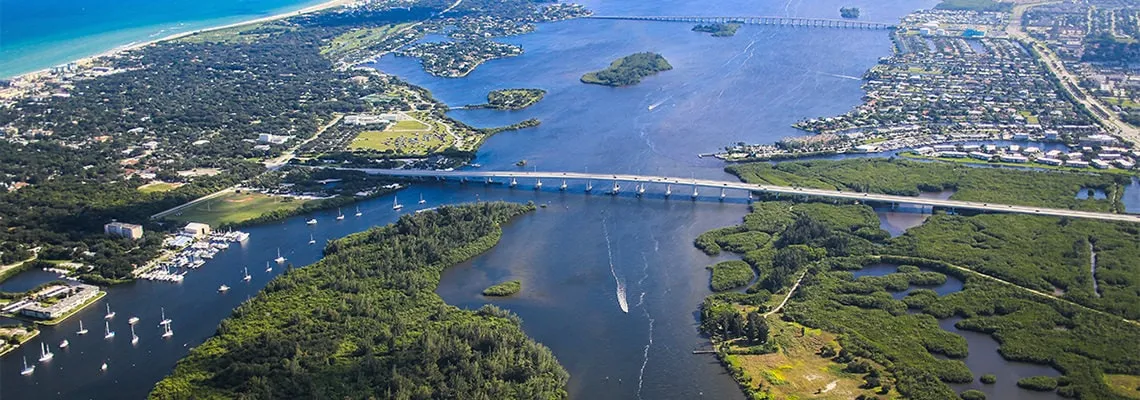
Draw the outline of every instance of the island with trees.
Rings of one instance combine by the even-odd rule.
[[[612,62],[609,67],[603,70],[587,73],[581,77],[581,81],[585,83],[618,87],[639,84],[642,78],[664,71],[670,70],[673,68],[661,54],[649,52],[642,52],[633,54],[619,59]]]
[[[512,280],[493,285],[483,290],[482,293],[484,296],[501,297],[514,295],[521,291],[521,282],[517,280]]]
[[[699,24],[693,27],[691,31],[709,33],[714,37],[727,37],[734,36],[741,24],[739,23],[714,23],[710,24]]]
[[[216,335],[195,348],[150,392],[151,399],[227,398],[343,398],[372,397],[399,399],[438,398],[566,399],[568,375],[547,348],[525,336],[516,315],[489,305],[473,311],[447,305],[435,292],[442,270],[493,248],[501,235],[501,225],[535,207],[503,202],[440,207],[436,211],[406,215],[391,225],[375,228],[328,243],[323,260],[302,268],[292,268],[268,284],[256,297],[243,303],[218,325]]]
[[[860,9],[857,7],[842,7],[839,11],[842,18],[849,19],[857,19],[860,15]]]
[[[487,95],[488,103],[469,105],[465,108],[487,108],[503,110],[517,110],[526,108],[540,101],[546,94],[546,90],[536,89],[502,89],[492,91]]]
[[[894,238],[881,229],[874,208],[854,202],[794,200],[769,196],[756,203],[740,225],[711,230],[693,242],[708,254],[724,251],[736,252],[758,278],[742,292],[728,291],[710,294],[700,308],[700,329],[711,338],[718,355],[751,398],[789,398],[806,396],[829,388],[852,396],[923,399],[984,398],[969,390],[958,394],[949,384],[997,381],[993,375],[977,375],[962,360],[968,353],[966,340],[938,323],[957,316],[956,329],[1000,337],[1002,359],[1051,366],[1061,377],[1027,377],[1015,383],[1025,390],[1053,391],[1065,398],[1123,399],[1134,393],[1121,389],[1135,387],[1140,375],[1140,282],[1118,277],[1137,276],[1140,234],[1132,223],[1010,214],[951,215],[937,212],[922,224]],[[786,185],[897,194],[956,189],[955,198],[1023,204],[1059,203],[1074,197],[1083,185],[1120,185],[1115,177],[1054,172],[969,168],[948,164],[862,159],[858,160],[736,164],[727,168],[748,183]],[[1113,210],[1113,200],[1096,200],[1073,208]],[[945,294],[931,289],[952,279],[962,282],[960,288]],[[858,277],[852,272],[872,266],[888,272]],[[993,184],[1005,189],[979,190]],[[1089,273],[1094,258],[1097,271]]]

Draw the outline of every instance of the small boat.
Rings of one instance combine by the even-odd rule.
[[[394,196],[394,201],[393,210],[397,210],[397,211],[403,208],[403,205],[402,205],[398,203],[398,199]]]
[[[312,234],[310,236],[310,242],[309,240],[308,244],[315,244],[316,242]]]
[[[46,362],[51,360],[55,355],[50,351],[49,346],[42,342],[41,343],[41,356],[39,359],[40,362]]]
[[[267,262],[265,272],[271,272],[273,269],[269,262]]]
[[[136,324],[140,319],[140,318],[136,316],[132,316],[128,321],[129,324],[132,325]]]
[[[284,263],[286,260],[286,258],[280,255],[280,248],[278,248],[277,253],[278,256],[273,260],[279,264]]]
[[[362,216],[362,212],[360,211],[358,206],[356,207],[355,216],[358,217]]]
[[[224,293],[228,291],[231,288],[224,284],[223,284],[219,287],[218,291]]]
[[[130,325],[132,337],[131,343],[133,344],[137,344],[139,339],[134,330],[134,325]]]
[[[69,342],[67,339],[63,339],[65,340],[62,340],[58,347],[62,349],[65,348],[66,348],[69,346]]]
[[[312,219],[310,219],[307,221],[306,222],[307,225],[315,225],[317,224],[317,220],[314,218]]]
[[[339,209],[338,207],[338,215],[336,218],[336,220],[340,221],[345,219],[345,217],[341,211],[340,207]]]
[[[78,335],[84,335],[89,332],[88,331],[88,330],[83,327],[82,319],[81,321],[80,319],[79,330],[75,333]]]
[[[113,318],[116,314],[115,312],[111,311],[109,304],[109,303],[105,306],[107,306],[107,312],[105,316],[105,319],[109,319]]]
[[[243,267],[244,271],[243,281],[248,282],[251,280],[251,276],[248,272],[248,268]]]
[[[115,336],[115,332],[110,330],[109,326],[109,322],[105,322],[105,339],[110,339],[114,337]]]
[[[106,362],[103,362],[100,368],[101,371],[106,371],[108,368],[108,366]]]
[[[169,324],[168,324],[164,326],[164,334],[161,336],[164,338],[168,338],[172,337],[174,333],[173,333],[172,329]]]
[[[426,202],[427,201],[423,198],[423,194],[421,192],[420,197],[420,199],[418,203],[419,204],[425,204]]]
[[[172,320],[165,317],[164,308],[161,308],[161,311],[162,319],[159,325],[161,326],[164,325],[169,325],[172,321]]]
[[[29,366],[26,361],[26,357],[23,358],[24,367],[21,372],[21,375],[25,376],[29,376],[33,374],[35,369],[35,365]]]

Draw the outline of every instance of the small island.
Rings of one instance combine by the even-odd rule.
[[[655,74],[661,71],[671,70],[672,66],[659,54],[648,52],[643,52],[630,55],[614,61],[605,70],[587,73],[581,77],[581,81],[585,83],[605,85],[614,87],[634,85],[640,82],[642,78]]]
[[[513,280],[500,283],[489,287],[483,290],[482,293],[485,296],[492,296],[499,297],[510,296],[518,293],[521,289],[521,282],[517,280]]]
[[[842,18],[853,19],[860,17],[860,9],[856,7],[842,7],[839,11]]]
[[[526,108],[536,103],[542,99],[546,92],[540,89],[503,89],[491,91],[488,95],[488,102],[484,104],[469,105],[465,108],[488,108],[502,110],[517,110]]]
[[[709,33],[714,37],[727,37],[734,36],[740,25],[739,23],[713,23],[707,25],[703,24],[699,24],[693,27],[691,31]]]

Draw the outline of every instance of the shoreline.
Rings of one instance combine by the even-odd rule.
[[[209,27],[171,34],[155,39],[121,45],[100,53],[72,60],[60,65],[71,64],[85,64],[93,62],[101,58],[113,56],[139,49],[162,42],[175,40],[202,33],[273,21],[316,12],[332,8],[353,4],[357,0],[330,0],[293,11],[277,13],[267,16],[221,25]],[[47,74],[58,65],[7,77],[1,79],[15,81],[36,78]]]

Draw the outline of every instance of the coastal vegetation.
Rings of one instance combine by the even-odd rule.
[[[1122,211],[1123,204],[1118,199],[1128,178],[1086,173],[1065,173],[1042,171],[978,168],[955,164],[920,162],[897,159],[872,158],[835,161],[803,161],[777,163],[751,163],[730,165],[725,170],[750,183],[911,196],[916,196],[925,192],[956,191],[950,198],[957,200],[1097,211]],[[1107,199],[1077,199],[1077,192],[1089,188],[1101,189],[1110,195]]]
[[[860,15],[860,9],[857,7],[843,7],[838,10],[842,18],[851,19],[857,19]]]
[[[714,37],[727,37],[734,36],[741,24],[739,23],[714,23],[710,24],[699,24],[693,27],[691,31],[709,33]]]
[[[546,93],[546,90],[536,89],[501,89],[492,91],[488,95],[488,102],[484,104],[469,105],[467,108],[489,108],[503,110],[517,110],[526,108],[536,103],[542,99]]]
[[[512,280],[510,281],[502,282],[491,286],[483,290],[482,293],[485,296],[497,296],[495,297],[510,296],[516,294],[521,290],[521,282],[517,280]]]
[[[643,52],[630,55],[614,61],[604,70],[587,73],[580,78],[582,82],[616,87],[634,85],[640,83],[641,79],[659,72],[669,70],[673,68],[661,54],[649,52]]]
[[[305,268],[292,269],[270,282],[263,292],[238,307],[228,319],[222,321],[215,336],[193,349],[150,394],[151,399],[203,398],[335,398],[358,397],[411,398],[565,398],[568,376],[547,348],[526,337],[519,326],[519,317],[492,306],[467,311],[447,304],[434,292],[444,269],[493,247],[501,234],[500,225],[534,207],[507,203],[481,203],[471,205],[440,207],[437,211],[404,216],[392,225],[375,228],[329,243],[322,260]]]
[[[878,371],[861,375],[866,392],[845,393],[837,399],[894,392],[911,399],[946,399],[960,397],[946,383],[967,383],[979,378],[960,360],[968,354],[965,339],[940,327],[939,320],[958,316],[957,329],[990,334],[1001,343],[998,353],[1007,360],[1049,365],[1064,374],[1051,388],[1067,398],[1128,399],[1113,376],[1140,376],[1140,324],[1120,318],[1132,316],[1137,283],[1117,276],[1137,276],[1134,266],[1124,266],[1139,239],[1135,227],[1122,223],[1018,215],[934,216],[925,224],[893,239],[878,231],[878,220],[869,206],[815,202],[765,201],[756,203],[741,225],[708,232],[694,243],[716,244],[717,238],[759,231],[771,237],[760,249],[743,252],[743,260],[759,274],[758,282],[743,293],[709,295],[701,309],[702,331],[710,335],[721,359],[748,393],[755,398],[787,398],[823,392],[823,383],[789,386],[788,382],[807,379],[809,371],[779,367],[813,362],[819,356],[853,369]],[[809,337],[814,332],[835,337],[835,345],[820,347],[816,355],[798,354],[778,365],[762,361],[777,354],[791,357],[794,344],[779,341],[775,349],[747,350],[745,329],[750,314],[774,310],[787,298],[782,310],[767,317],[773,332],[780,323],[804,327],[799,337]],[[893,274],[855,278],[852,271],[881,264],[899,265]],[[963,282],[962,291],[941,295],[927,288],[945,283],[950,277]],[[1089,269],[1090,238],[1095,238],[1098,268],[1094,279]],[[1101,297],[1093,293],[1091,278],[1102,282]],[[1055,294],[1053,281],[1073,292]],[[891,294],[910,289],[901,300]],[[983,382],[995,383],[994,376],[981,376]],[[1102,263],[1116,270],[1101,272]]]
[[[711,272],[710,287],[715,291],[723,291],[744,286],[748,284],[755,276],[751,266],[747,263],[743,261],[724,261],[711,266],[707,267]]]

